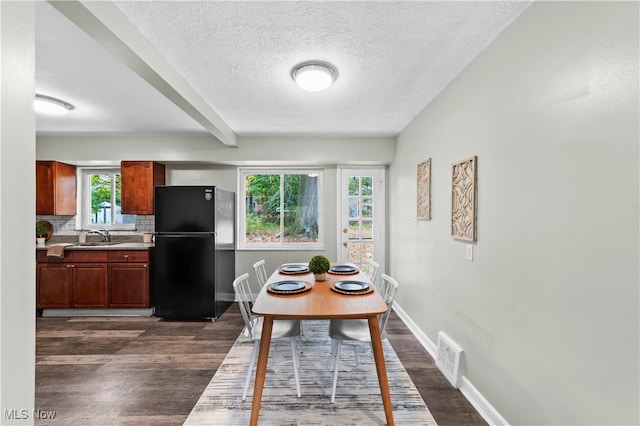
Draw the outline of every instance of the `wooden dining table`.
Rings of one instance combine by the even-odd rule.
[[[378,316],[387,311],[388,307],[380,294],[366,274],[359,270],[357,274],[347,275],[326,273],[327,281],[316,281],[312,273],[293,275],[280,273],[278,267],[261,290],[252,309],[255,315],[264,317],[256,373],[250,421],[250,425],[257,425],[264,385],[274,319],[367,319],[368,322],[376,368],[387,425],[394,425],[391,401],[380,330]],[[293,294],[275,294],[267,290],[270,284],[286,280],[299,280],[312,284],[312,288],[304,292]],[[330,289],[331,284],[341,280],[354,280],[367,282],[374,291],[367,294],[342,294]]]

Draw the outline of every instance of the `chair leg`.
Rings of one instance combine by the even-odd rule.
[[[331,399],[331,403],[335,403],[335,397],[337,385],[337,381],[339,366],[339,358],[341,346],[341,341],[337,340],[336,343],[336,347],[334,357],[335,357],[334,370],[334,375],[333,382]]]
[[[250,362],[248,369],[243,393],[242,397],[242,401],[245,401],[248,389],[248,386],[250,382],[252,372],[254,367],[259,346],[261,340],[255,340],[251,355]]]
[[[298,348],[300,353],[302,350],[302,340],[304,333],[304,325],[303,327],[304,321],[300,320],[300,333],[297,337],[298,342],[299,346]]]
[[[292,336],[290,339],[292,357],[294,374],[295,378],[296,385],[297,395],[300,399],[301,394],[298,369],[299,367],[299,361],[297,353],[296,341],[296,337]]]
[[[332,339],[331,342],[331,360],[330,371],[333,371],[335,367],[336,359],[336,348],[338,340]]]

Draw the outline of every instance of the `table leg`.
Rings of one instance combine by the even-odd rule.
[[[387,374],[382,345],[379,324],[377,316],[373,316],[368,318],[369,329],[378,378],[386,419],[387,425],[391,426],[394,425],[391,400]]]
[[[250,422],[250,426],[257,426],[261,401],[265,379],[271,339],[273,323],[273,318],[266,315],[263,319],[263,327],[262,332],[255,379]]]

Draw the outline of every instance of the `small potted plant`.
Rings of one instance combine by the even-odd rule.
[[[326,273],[330,267],[330,261],[324,256],[320,255],[316,255],[311,259],[309,263],[308,268],[310,272],[314,273],[316,281],[326,281]]]
[[[47,230],[45,226],[41,224],[36,224],[36,241],[37,245],[44,245],[46,240],[46,236]]]

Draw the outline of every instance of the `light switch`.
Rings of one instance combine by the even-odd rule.
[[[471,261],[473,261],[473,245],[469,244],[467,244],[466,247],[466,260]]]

